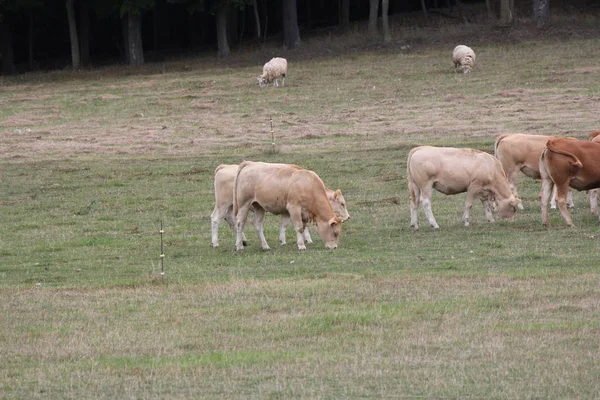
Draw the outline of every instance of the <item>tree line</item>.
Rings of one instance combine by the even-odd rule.
[[[205,45],[216,46],[218,56],[225,57],[231,53],[230,46],[244,39],[263,40],[268,36],[277,38],[285,49],[293,49],[301,46],[301,29],[323,26],[347,29],[352,21],[368,20],[368,33],[387,44],[392,40],[388,16],[392,13],[420,10],[426,19],[431,10],[460,8],[466,3],[485,3],[489,15],[501,24],[511,24],[515,14],[515,0],[0,0],[0,43],[1,73],[5,75],[21,71],[38,69],[42,60],[60,60],[53,67],[64,67],[58,63],[68,61],[69,68],[77,69],[91,65],[92,54],[97,58],[119,54],[120,62],[133,66],[142,65],[149,50],[161,50],[161,41],[167,48],[186,49]],[[532,0],[531,17],[542,25],[549,16],[549,0]]]

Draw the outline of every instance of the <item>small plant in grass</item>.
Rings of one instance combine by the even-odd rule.
[[[280,149],[276,146],[274,133],[272,116],[269,117],[270,126],[271,142],[271,146],[266,146],[268,147],[264,148],[263,152],[268,155],[273,155],[278,154],[280,153]]]

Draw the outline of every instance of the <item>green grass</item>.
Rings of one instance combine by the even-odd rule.
[[[65,71],[5,78],[0,89],[0,318],[0,398],[457,398],[597,398],[600,394],[600,288],[598,219],[590,213],[584,193],[575,193],[574,229],[567,228],[556,210],[551,212],[551,230],[542,227],[538,198],[539,182],[522,177],[518,190],[526,207],[513,222],[487,223],[479,202],[472,207],[470,228],[461,225],[464,197],[434,194],[433,210],[441,229],[433,232],[420,210],[421,231],[411,232],[405,167],[409,149],[424,144],[491,149],[496,135],[510,131],[583,137],[597,127],[600,62],[597,39],[528,40],[510,44],[478,43],[476,71],[466,76],[452,72],[450,54],[455,43],[415,44],[411,53],[395,49],[355,50],[331,42],[332,55],[323,56],[318,38],[305,43],[305,53],[286,53],[291,68],[285,88],[260,90],[253,80],[264,60],[260,53],[242,52],[231,61],[192,59],[145,67],[140,71],[112,68],[74,73]],[[219,249],[210,246],[210,214],[214,205],[213,172],[220,163],[240,163],[243,159],[293,163],[316,171],[330,189],[342,188],[352,219],[344,224],[339,249],[327,251],[313,228],[314,245],[299,253],[289,230],[287,246],[278,246],[278,217],[266,217],[265,235],[273,250],[261,251],[251,225],[247,224],[248,248],[236,253],[234,237],[225,223],[221,224]],[[164,226],[164,276],[160,274],[160,221]],[[277,150],[272,152],[270,118]]]

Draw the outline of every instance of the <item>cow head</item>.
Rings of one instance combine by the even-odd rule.
[[[319,221],[317,224],[317,228],[320,235],[327,249],[333,249],[337,248],[339,239],[341,232],[342,218],[335,216],[328,221]]]
[[[506,219],[513,222],[517,207],[521,204],[520,200],[513,195],[509,196],[511,197],[497,201],[497,210],[498,214],[501,218]]]
[[[343,222],[351,218],[346,208],[346,202],[342,194],[341,190],[337,189],[339,190],[333,191],[328,191],[328,199],[331,205],[336,216],[340,217]]]

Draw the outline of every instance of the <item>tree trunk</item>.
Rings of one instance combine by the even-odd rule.
[[[144,58],[141,31],[142,19],[141,14],[129,12],[127,14],[127,43],[126,52],[129,66],[140,66],[144,64]]]
[[[384,41],[383,39],[384,44],[389,44],[391,41],[391,36],[389,24],[388,14],[389,4],[389,0],[382,0],[382,19],[384,35]]]
[[[542,27],[547,21],[549,17],[549,0],[533,0],[533,18],[536,23],[538,27]]]
[[[486,8],[487,10],[488,18],[493,19],[494,15],[493,11],[492,10],[492,6],[491,1],[493,0],[486,0]]]
[[[80,19],[79,17],[81,34],[80,37],[80,49],[81,65],[84,67],[88,67],[90,64],[90,58],[89,35],[89,0],[81,0],[80,3]]]
[[[369,35],[373,37],[377,36],[377,22],[379,6],[379,0],[369,0],[370,2],[369,20],[368,25],[368,31]]]
[[[268,30],[268,17],[267,4],[267,0],[262,0],[262,6],[264,18],[263,17],[264,25],[263,42],[266,41]]]
[[[14,74],[16,71],[14,63],[14,55],[12,45],[12,37],[9,25],[0,21],[0,49],[2,65],[2,75],[7,75]]]
[[[160,20],[162,16],[161,14],[161,10],[159,10],[159,6],[158,2],[154,4],[153,13],[153,49],[154,51],[158,51],[160,47],[159,43],[160,37]]]
[[[28,33],[28,58],[29,70],[32,71],[34,70],[34,55],[33,46],[34,42],[33,38],[34,30],[34,21],[33,10],[31,9],[29,10]]]
[[[73,70],[78,70],[80,67],[80,60],[79,41],[76,22],[74,6],[74,0],[66,0],[66,5],[68,20],[70,38],[71,48],[72,62],[72,66]]]
[[[427,9],[426,7],[425,0],[421,0],[421,6],[424,16],[424,17],[427,21],[428,17]]]
[[[348,29],[350,24],[350,20],[349,16],[350,14],[349,10],[350,4],[350,0],[340,0],[340,19],[339,23],[343,29]]]
[[[297,14],[297,5],[296,0],[282,0],[283,12],[283,26],[284,40],[283,42],[284,48],[291,49],[299,47],[301,42],[300,38]]]
[[[255,23],[256,31],[256,36],[257,38],[261,38],[261,26],[258,8],[257,0],[253,0],[252,6],[253,5]]]
[[[239,39],[239,10],[235,7],[227,7],[227,18],[226,25],[227,37],[228,43],[234,44],[238,43]]]
[[[129,23],[127,15],[125,15],[121,17],[121,23],[122,27],[121,31],[123,39],[123,60],[126,65],[130,64],[129,46],[128,27]]]
[[[226,56],[230,54],[230,49],[228,44],[227,29],[227,6],[222,6],[217,9],[216,16],[216,21],[217,39],[218,49],[217,56],[222,57]]]
[[[500,24],[504,26],[508,26],[512,25],[514,14],[513,15],[513,10],[511,7],[511,0],[500,0]]]

